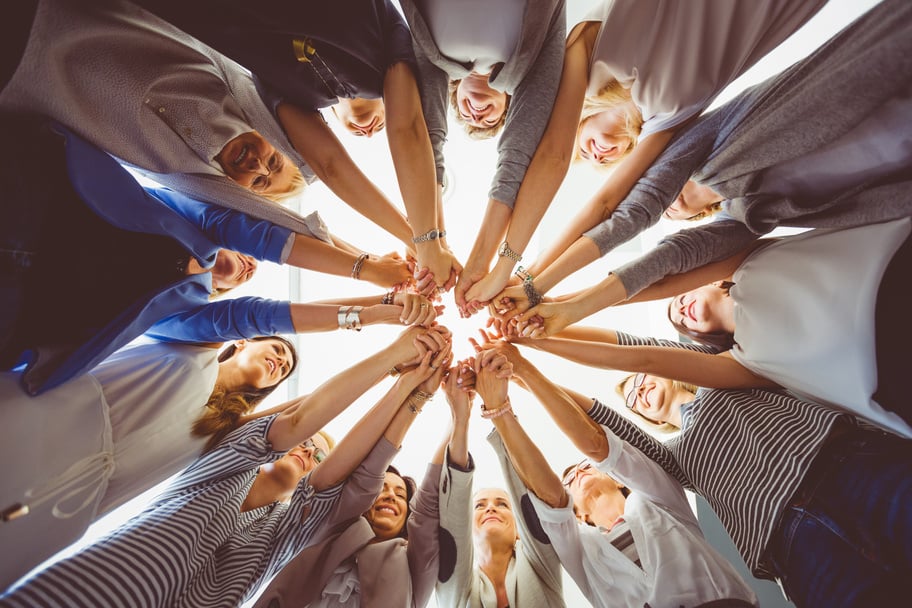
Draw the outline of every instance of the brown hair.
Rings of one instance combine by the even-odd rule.
[[[630,153],[635,147],[642,129],[643,120],[641,111],[632,100],[628,89],[624,88],[616,79],[612,79],[594,95],[585,98],[577,131],[577,140],[579,132],[586,120],[605,111],[617,111],[623,114],[625,121],[622,135],[626,136],[630,142],[628,146],[617,159],[601,164],[600,168],[609,167],[617,163]],[[574,160],[581,160],[579,146],[575,146]]]
[[[412,511],[412,500],[417,488],[417,484],[414,478],[401,474],[395,466],[389,465],[385,471],[395,475],[402,479],[406,487],[406,496],[407,510],[403,525],[396,537],[408,540],[408,528],[407,523]]]
[[[635,409],[628,410],[638,416],[643,421],[655,430],[667,433],[676,432],[680,430],[677,426],[667,422],[660,423],[647,417]],[[624,392],[624,385],[638,373],[630,373],[621,380],[615,387],[615,391],[622,401],[626,401],[627,396]],[[695,385],[676,380],[672,380],[672,387],[676,390],[682,389],[695,395],[699,387]]]
[[[669,302],[667,313],[668,318],[678,333],[687,337],[698,343],[716,348],[721,352],[729,350],[735,345],[734,337],[733,333],[725,331],[707,332],[702,332],[685,327],[682,323],[677,323],[671,319],[671,309],[674,299]],[[734,284],[732,281],[721,281],[717,287],[729,293]]]
[[[289,373],[274,385],[258,389],[250,388],[229,391],[218,385],[213,390],[205,406],[205,411],[193,422],[192,435],[200,437],[209,437],[203,451],[209,451],[232,431],[238,427],[241,417],[265,399],[277,386],[294,372],[298,362],[296,350],[291,342],[279,336],[264,336],[247,339],[252,342],[274,340],[282,343],[289,348],[292,355],[292,364]],[[226,361],[236,355],[237,349],[236,344],[231,344],[217,355],[219,363]]]
[[[506,93],[505,103],[503,112],[500,118],[496,124],[485,127],[481,127],[468,123],[463,117],[459,110],[456,92],[461,79],[449,81],[448,89],[450,106],[454,110],[457,121],[463,125],[465,131],[471,139],[480,140],[489,139],[497,135],[503,127],[505,123],[511,100],[511,95]]]

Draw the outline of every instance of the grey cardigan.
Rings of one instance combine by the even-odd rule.
[[[730,200],[721,219],[665,237],[654,250],[615,271],[630,296],[665,276],[680,273],[732,255],[777,226],[816,227],[848,227],[906,217],[912,213],[908,176],[897,175],[891,180],[860,184],[835,196],[797,199],[757,190],[766,169],[801,158],[844,135],[889,100],[902,94],[912,80],[912,4],[904,0],[884,0],[808,57],[681,130],[608,219],[584,234],[596,243],[602,255],[657,222],[689,178],[711,187]]]
[[[550,117],[559,84],[565,48],[566,25],[564,0],[527,0],[521,37],[513,56],[491,75],[490,82],[492,87],[512,95],[504,130],[498,142],[498,162],[489,197],[512,207],[523,179]],[[447,135],[448,81],[466,77],[471,71],[471,66],[451,60],[439,51],[426,23],[414,0],[401,0],[402,9],[411,31],[417,61],[422,105],[434,152],[438,183],[442,184],[445,166],[443,148]]]

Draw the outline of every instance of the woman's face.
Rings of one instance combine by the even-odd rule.
[[[222,249],[218,251],[215,264],[210,270],[212,277],[213,289],[229,289],[237,287],[249,281],[255,273],[257,268],[257,262],[253,257],[230,250]]]
[[[517,537],[515,521],[509,497],[504,490],[493,488],[478,491],[474,496],[473,511],[473,535],[480,539],[499,540],[505,543],[513,543]]]
[[[382,99],[369,99],[357,98],[351,99],[339,98],[339,102],[332,109],[337,118],[346,129],[355,135],[369,137],[385,128],[385,107]]]
[[[506,109],[506,93],[491,88],[488,83],[488,75],[481,75],[472,73],[461,80],[456,89],[456,104],[460,115],[465,122],[479,128],[489,128],[498,124]]]
[[[386,472],[382,490],[371,507],[364,515],[377,537],[381,540],[386,540],[396,537],[401,531],[405,525],[408,512],[407,491],[406,482],[399,476],[391,472]]]
[[[707,212],[714,204],[723,200],[722,196],[715,192],[712,188],[698,184],[692,180],[688,180],[681,192],[664,213],[665,217],[674,220],[686,220]]]
[[[300,444],[286,453],[283,457],[272,463],[262,467],[261,471],[270,477],[277,483],[283,487],[285,492],[290,493],[304,477],[314,469],[317,465],[330,451],[329,445],[320,434],[315,434],[308,440]]]
[[[574,467],[565,474],[562,482],[573,500],[577,517],[586,522],[592,521],[593,509],[601,495],[621,493],[622,485],[611,477],[595,468],[590,462],[584,461]]]
[[[269,339],[265,340],[240,340],[235,343],[236,351],[233,356],[220,364],[236,367],[236,377],[244,386],[260,389],[275,386],[286,378],[289,374],[293,365],[293,354],[286,344],[280,340]]]
[[[251,131],[240,135],[230,140],[214,158],[228,177],[243,187],[259,194],[280,194],[289,191],[296,169],[293,163],[276,149],[257,132]]]
[[[595,165],[601,165],[618,160],[631,145],[630,137],[626,133],[626,118],[624,112],[618,108],[604,111],[587,118],[581,123],[577,138],[577,143],[580,156]]]
[[[671,302],[669,314],[670,320],[674,323],[682,325],[688,329],[704,333],[711,333],[731,331],[734,326],[733,307],[733,302],[727,291],[721,288],[715,283],[685,293],[675,297]]]
[[[636,375],[630,376],[623,384],[622,391],[626,399],[626,403],[630,404],[632,409],[647,419],[657,424],[664,424],[673,418],[675,410],[679,410],[680,406],[674,403],[675,390],[673,381],[665,378],[646,374],[641,385],[635,386]]]

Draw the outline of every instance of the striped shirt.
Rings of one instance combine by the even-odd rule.
[[[319,532],[333,513],[344,484],[316,493],[304,477],[289,502],[278,502],[242,513],[240,509],[261,464],[274,461],[284,454],[273,450],[266,437],[274,416],[254,420],[230,434],[216,448],[198,459],[162,494],[139,515],[84,550],[49,567],[0,601],[3,607],[110,606],[139,607],[185,606],[189,608],[238,606],[264,580],[273,575]]]
[[[764,552],[782,511],[799,487],[813,460],[823,445],[837,420],[852,421],[852,417],[821,405],[798,399],[783,391],[710,389],[700,388],[693,402],[682,406],[682,430],[676,437],[662,443],[610,408],[596,400],[589,412],[590,417],[650,457],[686,488],[704,497],[719,517],[748,566],[758,578],[772,578],[773,574],[763,563]],[[638,338],[618,332],[618,343],[624,345],[691,346],[650,338]]]

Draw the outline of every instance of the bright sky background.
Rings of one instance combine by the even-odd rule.
[[[487,193],[496,162],[496,142],[472,141],[451,121],[445,153],[452,180],[444,211],[449,244],[462,262],[466,261],[487,202]],[[359,332],[340,331],[299,336],[301,363],[295,375],[266,402],[267,406],[313,390],[324,380],[390,342],[402,329],[396,326],[370,326]],[[806,26],[729,87],[719,96],[716,105],[803,57],[875,3],[871,0],[832,0]],[[233,295],[256,295],[301,301],[323,300],[352,295],[382,294],[382,290],[360,281],[282,268],[264,262],[253,280]],[[311,186],[296,202],[303,213],[318,209],[333,233],[367,251],[380,254],[399,249],[396,240],[354,212],[319,183]],[[603,181],[607,174],[584,165],[574,165],[523,257],[530,263],[540,246],[546,245]],[[423,409],[393,464],[419,480],[448,423],[449,412],[442,392]],[[555,428],[538,403],[525,392],[511,385],[511,397],[520,420],[557,472],[581,458],[577,451]],[[582,367],[552,356],[525,349],[525,355],[557,382],[620,407],[613,388],[624,374]],[[327,119],[357,163],[391,200],[402,208],[385,134],[368,139],[349,135],[327,111]],[[600,281],[609,271],[648,250],[663,235],[681,229],[681,224],[662,219],[659,224],[554,288],[552,295],[579,289]],[[665,316],[666,302],[616,307],[587,318],[586,324],[622,329],[632,334],[676,338]],[[503,485],[500,471],[485,437],[493,425],[477,416],[471,423],[470,449],[476,461],[475,488]],[[467,338],[475,335],[486,319],[485,313],[464,321],[458,317],[451,292],[444,296],[445,311],[440,321],[453,331],[455,357],[462,358],[473,354]],[[370,392],[330,424],[326,429],[338,439],[391,386],[389,379]],[[109,515],[90,529],[80,545],[90,542],[141,510],[145,503],[162,488],[156,487]],[[568,0],[568,25],[577,21],[594,0]],[[569,577],[564,577],[569,607],[587,605]]]

